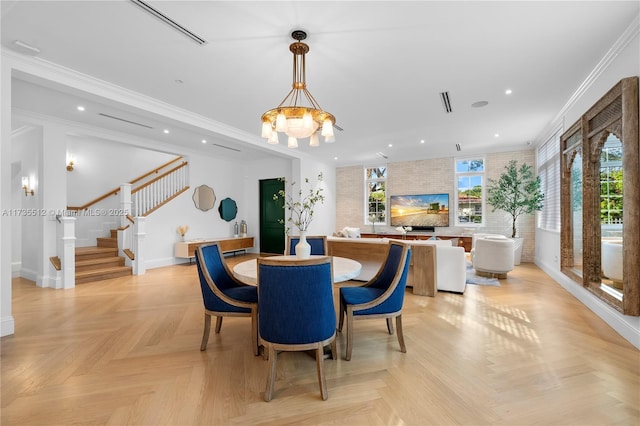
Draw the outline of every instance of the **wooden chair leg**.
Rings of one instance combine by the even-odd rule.
[[[340,314],[338,327],[337,331],[342,332],[344,320],[345,312],[344,301],[343,303],[342,298],[340,298],[340,308],[339,306],[340,311],[339,316]]]
[[[401,351],[402,353],[406,353],[406,348],[403,334],[402,323],[401,315],[396,316],[396,324],[398,341],[400,345]]]
[[[332,359],[335,360],[337,359],[337,352],[338,354],[337,347],[337,339],[335,339],[330,343],[331,355]]]
[[[345,360],[349,361],[351,358],[352,347],[353,341],[353,313],[351,309],[347,306],[346,318],[347,316],[347,345],[346,349]]]
[[[200,350],[203,351],[205,350],[207,345],[210,332],[211,320],[211,316],[205,312],[204,317],[204,327],[203,336],[202,338]]]
[[[392,335],[394,334],[394,329],[393,325],[392,318],[386,318],[387,327],[388,331],[389,334]]]
[[[220,333],[221,330],[223,317],[221,316],[217,316],[216,319],[216,324],[215,331],[216,333]]]
[[[253,350],[255,356],[259,356],[258,335],[258,326],[257,309],[252,309],[251,314],[251,334]]]
[[[276,371],[277,353],[272,345],[268,345],[269,366],[269,370],[264,398],[265,401],[268,402],[272,399],[275,380]]]
[[[323,346],[320,342],[316,350],[316,362],[318,379],[320,386],[322,400],[328,400],[328,394],[325,376],[324,373],[324,351]]]

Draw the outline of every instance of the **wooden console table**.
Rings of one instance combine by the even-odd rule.
[[[402,234],[380,233],[361,233],[361,238],[391,238],[395,239],[418,240],[426,240],[434,236],[433,234],[419,234],[407,233],[404,239]],[[458,246],[464,248],[466,252],[470,252],[472,247],[472,236],[468,235],[434,235],[438,239],[445,240],[454,239],[458,239]]]
[[[198,246],[209,244],[216,242],[218,243],[222,253],[227,253],[240,251],[244,251],[254,247],[254,237],[232,237],[230,238],[217,238],[209,239],[178,242],[175,245],[175,256],[179,258],[187,258],[191,259],[195,257],[195,251]]]

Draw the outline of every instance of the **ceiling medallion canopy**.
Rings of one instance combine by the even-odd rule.
[[[306,79],[305,56],[309,51],[309,46],[301,41],[307,38],[306,32],[297,29],[290,34],[295,41],[289,48],[293,55],[293,78],[292,89],[277,107],[265,112],[262,116],[262,137],[267,139],[269,144],[279,144],[279,133],[285,133],[288,137],[288,148],[298,148],[298,138],[310,138],[310,146],[319,146],[319,140],[318,133],[325,137],[325,143],[335,142],[333,127],[336,118],[330,113],[322,109],[306,87]]]

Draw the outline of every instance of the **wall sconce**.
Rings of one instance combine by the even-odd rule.
[[[74,170],[74,166],[76,162],[76,160],[75,156],[71,154],[67,154],[67,163],[66,170],[70,172]]]
[[[22,187],[25,193],[25,196],[28,196],[29,194],[33,196],[35,195],[35,190],[34,192],[33,184],[30,184],[30,180],[28,176],[23,176],[22,179]]]

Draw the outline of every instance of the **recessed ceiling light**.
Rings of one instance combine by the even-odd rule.
[[[338,160],[338,157],[334,157],[334,160]]]
[[[425,143],[425,140],[420,140],[420,143],[423,144]]]
[[[169,134],[171,132],[167,129],[166,129],[162,131],[166,134]]]
[[[498,138],[500,136],[497,132],[496,134],[495,132],[494,137]]]
[[[388,147],[393,147],[393,144],[388,144]]]
[[[80,111],[85,111],[85,107],[83,106],[77,106],[77,110]]]
[[[204,144],[208,143],[207,142],[207,140],[206,139],[202,139],[201,143],[202,142]]]
[[[508,95],[512,94],[512,90],[510,89],[506,89],[505,94]]]
[[[475,108],[486,107],[484,106],[488,105],[488,101],[476,101],[478,102],[474,102],[471,106]]]

